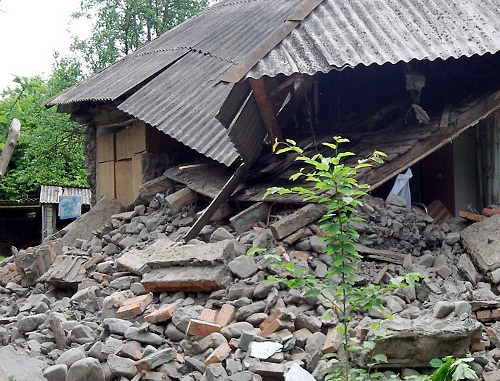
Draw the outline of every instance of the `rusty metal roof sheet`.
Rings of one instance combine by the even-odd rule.
[[[64,187],[56,186],[42,185],[40,193],[40,203],[42,204],[46,203],[51,204],[57,204],[59,199],[57,198],[61,195],[68,196],[78,195],[82,196],[82,203],[90,206],[91,200],[91,193],[89,188],[82,188]]]
[[[315,9],[279,44],[254,66],[247,76],[254,78],[282,74],[289,75],[296,73],[312,75],[316,73],[360,65],[395,63],[400,61],[445,59],[499,52],[500,48],[500,2],[496,0],[325,0]]]

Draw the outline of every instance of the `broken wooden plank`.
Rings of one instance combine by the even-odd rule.
[[[484,220],[489,217],[481,215],[463,211],[459,211],[459,216],[470,221],[472,221],[479,222]]]
[[[259,222],[266,220],[268,216],[269,212],[269,204],[262,202],[258,202],[253,205],[230,218],[230,223],[237,233],[240,234],[246,231]]]
[[[170,211],[174,214],[180,211],[183,207],[196,201],[197,197],[196,193],[188,188],[184,188],[174,193],[169,195],[165,199],[166,203],[170,209]]]
[[[443,110],[439,127],[442,128],[446,128],[449,124],[449,120],[451,108],[451,104],[447,104]]]
[[[369,258],[379,260],[402,265],[406,255],[397,253],[391,250],[383,249],[378,249],[370,248],[360,244],[355,244],[355,248],[359,253],[366,254]]]
[[[382,280],[385,275],[389,269],[389,266],[387,265],[385,265],[377,274],[374,278],[373,282],[380,285],[382,282]]]
[[[301,228],[315,221],[325,213],[327,207],[323,204],[309,204],[288,215],[274,223],[270,227],[271,231],[273,234],[274,238],[280,240],[289,235],[295,232]]]

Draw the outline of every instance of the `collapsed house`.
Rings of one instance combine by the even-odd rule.
[[[141,185],[165,172],[165,176],[217,201],[208,214],[229,198],[243,202],[260,200],[267,187],[285,180],[294,170],[289,161],[271,156],[269,143],[276,139],[293,138],[311,151],[321,149],[321,142],[341,134],[352,140],[348,149],[362,157],[377,149],[389,155],[385,163],[360,176],[375,189],[409,167],[413,169],[412,190],[415,201],[438,207],[437,213],[452,215],[463,209],[476,209],[499,202],[498,176],[499,170],[498,145],[500,90],[499,2],[473,0],[457,3],[445,0],[431,2],[371,1],[257,1],[223,1],[167,32],[150,43],[99,73],[50,100],[46,106],[57,105],[58,111],[70,113],[73,119],[87,125],[87,157],[90,170],[90,183],[97,198],[106,195],[127,204],[133,204]],[[301,201],[290,197],[269,200],[279,202]],[[178,164],[194,164],[198,166],[184,166],[179,170]]]

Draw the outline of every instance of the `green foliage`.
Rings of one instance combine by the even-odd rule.
[[[21,123],[21,132],[7,172],[0,186],[0,198],[5,199],[17,200],[35,196],[41,184],[68,186],[87,186],[83,148],[85,131],[81,125],[70,121],[68,115],[57,113],[55,108],[47,109],[42,105],[43,102],[82,78],[78,63],[74,60],[66,58],[57,57],[49,81],[37,76],[31,78],[21,77],[16,77],[14,81],[16,86],[10,87],[3,91],[0,100],[0,113],[3,117],[0,121],[0,141],[5,141],[8,131],[10,121],[14,118],[18,118]]]
[[[463,358],[457,359],[452,356],[448,356],[443,359],[435,359],[431,360],[430,364],[437,369],[430,378],[431,381],[456,381],[470,379],[476,379],[477,377],[476,373],[470,367],[469,363],[474,360],[471,358]]]
[[[207,6],[207,0],[88,0],[82,0],[80,11],[71,15],[75,19],[87,19],[94,20],[92,28],[92,36],[84,40],[75,38],[72,48],[74,52],[80,52],[92,72],[100,71],[120,58],[139,48],[149,41],[202,10]]]
[[[383,379],[383,375],[372,371],[372,367],[388,361],[384,354],[374,354],[375,342],[366,341],[360,345],[350,345],[348,325],[356,313],[369,310],[374,307],[382,308],[382,294],[400,287],[412,284],[422,276],[418,274],[410,274],[404,277],[395,277],[388,286],[382,287],[372,284],[358,288],[356,272],[361,256],[357,251],[355,245],[359,237],[358,232],[352,228],[352,222],[361,220],[355,216],[356,209],[362,204],[359,198],[364,195],[369,187],[367,184],[359,184],[356,178],[357,171],[383,161],[384,153],[376,151],[368,158],[359,160],[352,166],[345,164],[345,158],[353,156],[353,152],[341,152],[338,146],[349,141],[341,137],[334,137],[333,143],[323,143],[334,152],[331,157],[326,157],[319,153],[311,157],[305,155],[303,150],[292,140],[288,140],[284,143],[276,143],[272,149],[278,154],[293,152],[296,156],[295,160],[307,165],[289,178],[294,181],[303,180],[312,187],[296,186],[290,188],[276,187],[268,189],[264,197],[273,194],[282,195],[292,193],[303,195],[305,200],[325,204],[327,210],[320,220],[320,225],[325,235],[326,248],[325,252],[329,259],[329,270],[327,274],[327,282],[321,281],[294,262],[275,254],[267,256],[276,260],[275,266],[280,276],[269,278],[286,284],[291,288],[308,288],[306,296],[320,296],[329,301],[333,307],[328,313],[330,317],[335,315],[339,321],[338,330],[342,337],[341,343],[344,355],[339,357],[337,364],[331,368],[326,380],[374,380]],[[368,349],[372,356],[368,369],[357,369],[350,366],[352,353]],[[383,340],[388,337],[383,331],[375,340]]]

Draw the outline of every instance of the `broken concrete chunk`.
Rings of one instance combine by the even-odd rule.
[[[151,269],[157,269],[178,266],[207,266],[217,264],[225,264],[232,260],[239,254],[246,251],[239,242],[235,240],[224,241],[200,245],[193,245],[173,246],[176,244],[168,239],[161,239],[142,250],[137,249],[133,249],[121,256],[117,261],[118,267],[122,269],[138,275],[143,275]]]
[[[500,266],[500,215],[495,215],[480,222],[472,224],[461,232],[462,242],[474,260],[485,273],[491,272]]]
[[[77,289],[79,283],[80,283],[84,280],[86,273],[84,265],[89,258],[84,256],[68,255],[59,255],[48,271],[44,274],[42,278],[55,287],[69,289]]]
[[[231,282],[232,277],[228,269],[225,265],[220,265],[216,266],[196,267],[172,267],[164,269],[159,269],[153,270],[145,274],[142,279],[142,283],[147,291],[151,292],[176,291],[196,292],[200,291],[209,292],[225,288]]]
[[[228,264],[229,268],[234,275],[241,279],[245,279],[250,277],[258,271],[258,267],[253,259],[246,256],[239,256],[233,260]]]
[[[296,363],[295,362],[285,374],[285,381],[315,381],[315,378],[306,370]]]

